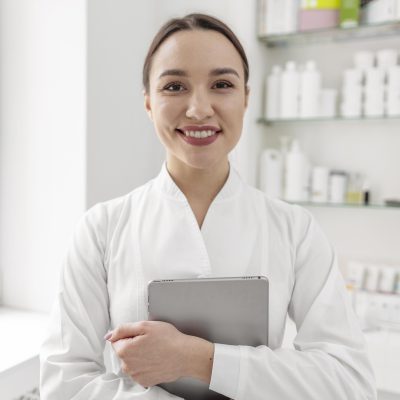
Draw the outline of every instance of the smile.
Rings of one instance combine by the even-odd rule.
[[[203,138],[211,136],[216,134],[216,131],[210,130],[206,130],[202,131],[184,131],[184,134],[187,136],[199,138]]]
[[[198,131],[182,131],[176,128],[176,131],[185,142],[192,145],[199,146],[209,145],[215,141],[219,135],[221,131],[208,130]]]

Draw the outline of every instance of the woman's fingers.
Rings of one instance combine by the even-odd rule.
[[[105,335],[104,339],[109,341],[114,342],[121,339],[134,337],[136,336],[143,335],[146,331],[146,327],[152,322],[146,321],[140,321],[140,322],[120,324],[120,325],[112,331]]]

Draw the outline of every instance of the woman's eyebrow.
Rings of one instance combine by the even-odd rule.
[[[216,76],[226,74],[231,74],[236,75],[239,79],[240,77],[236,70],[232,68],[228,67],[223,67],[225,68],[216,68],[210,71],[209,75],[212,76]],[[188,75],[186,71],[179,69],[169,69],[164,71],[160,74],[159,79],[165,76],[182,76],[187,77]]]

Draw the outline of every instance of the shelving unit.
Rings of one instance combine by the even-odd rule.
[[[304,45],[313,43],[338,42],[352,40],[358,40],[375,38],[379,37],[396,35],[400,34],[400,21],[392,21],[394,22],[370,25],[361,25],[357,27],[345,29],[341,28],[291,33],[289,34],[259,35],[259,39],[269,47],[275,47],[297,45]]]
[[[260,117],[257,121],[257,123],[263,124],[268,126],[272,125],[281,124],[285,124],[317,122],[371,122],[375,121],[380,122],[400,122],[400,115],[395,117],[353,117],[355,118],[343,117],[337,116],[333,118],[324,118],[290,119],[277,119],[271,120]]]
[[[385,209],[396,210],[400,211],[400,207],[398,206],[394,206],[383,204],[374,204],[366,205],[362,204],[342,203],[327,203],[305,202],[296,202],[295,204],[301,205],[307,207],[314,207],[337,208],[349,208],[362,209],[381,210]]]
[[[369,25],[361,25],[357,27],[344,29],[340,28],[302,32],[298,32],[289,34],[259,35],[258,40],[265,44],[272,52],[276,49],[280,52],[281,59],[283,50],[289,53],[294,52],[294,47],[300,45],[306,45],[318,43],[330,43],[334,46],[339,46],[344,42],[355,41],[365,39],[370,39],[394,37],[396,35],[400,37],[400,20],[385,23]],[[390,116],[368,117],[364,116],[356,117],[343,117],[338,115],[334,117],[306,118],[282,119],[275,119],[271,120],[264,117],[257,118],[257,123],[271,129],[275,127],[281,129],[274,131],[269,131],[279,135],[283,133],[288,134],[284,129],[286,126],[290,132],[289,136],[293,136],[294,130],[298,125],[300,135],[304,132],[308,124],[310,124],[310,129],[306,131],[316,135],[322,132],[324,128],[323,123],[332,131],[332,124],[340,123],[342,125],[373,123],[380,124],[384,123],[391,127],[391,129],[400,123],[400,115],[396,116]],[[361,205],[355,204],[341,204],[302,202],[295,203],[308,207],[331,208],[343,208],[385,210],[400,210],[397,206],[382,204]],[[318,128],[311,128],[311,124],[318,125]],[[310,52],[308,51],[307,57],[310,57]],[[337,128],[342,131],[346,128]]]
[[[397,197],[400,192],[400,134],[400,115],[395,117],[369,117],[347,118],[339,116],[330,118],[288,119],[269,120],[263,117],[257,118],[257,122],[265,131],[264,146],[274,148],[279,145],[281,136],[298,138],[302,149],[316,165],[326,165],[333,169],[343,169],[349,172],[363,172],[370,179],[372,204],[368,205],[363,204],[298,202],[296,204],[306,207],[313,213],[337,252],[339,265],[344,272],[348,262],[354,260],[371,260],[375,262],[389,260],[398,263],[400,255],[398,245],[400,234],[400,207],[383,204],[383,199]],[[345,29],[333,29],[280,35],[258,36],[258,40],[267,47],[268,55],[266,62],[271,66],[290,60],[301,63],[314,58],[318,59],[326,72],[327,84],[337,86],[335,74],[346,65],[346,60],[351,58],[354,51],[367,50],[375,52],[387,46],[399,50],[400,28],[400,20],[388,23]],[[400,326],[380,319],[373,331],[365,332],[369,354],[374,370],[380,398],[397,398],[400,394],[400,387],[398,373]],[[353,290],[353,300],[366,296],[384,298],[389,302],[394,298],[397,302],[398,294],[371,293]],[[292,340],[290,326],[286,331],[284,343],[291,344]],[[321,53],[315,54],[316,48]],[[312,46],[319,43],[323,46]]]

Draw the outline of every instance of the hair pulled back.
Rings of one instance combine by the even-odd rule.
[[[150,46],[144,62],[142,79],[143,87],[146,93],[149,93],[150,89],[149,79],[152,61],[155,53],[162,43],[169,37],[176,32],[188,30],[214,30],[224,35],[234,46],[241,57],[244,70],[244,75],[245,87],[247,86],[249,75],[249,67],[247,58],[244,50],[240,42],[234,33],[226,24],[214,17],[204,14],[196,13],[192,13],[180,18],[172,18],[163,25],[155,36]]]

